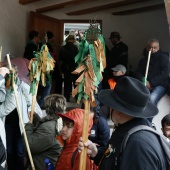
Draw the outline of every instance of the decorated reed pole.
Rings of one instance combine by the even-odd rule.
[[[48,48],[46,44],[42,46],[40,52],[34,52],[34,54],[35,58],[31,59],[31,60],[28,67],[29,71],[29,77],[31,82],[30,87],[30,93],[32,93],[32,106],[31,111],[30,118],[31,124],[33,121],[33,116],[35,107],[37,92],[40,79],[41,79],[42,86],[46,86],[46,77],[52,84],[52,80],[50,76],[50,71],[53,70],[54,66],[54,60],[50,54],[48,50]]]
[[[19,118],[23,132],[25,142],[27,150],[31,165],[32,169],[32,170],[36,170],[35,169],[31,153],[30,148],[28,142],[28,141],[25,130],[23,121],[21,112],[18,99],[17,95],[17,91],[15,85],[15,80],[16,78],[14,74],[14,70],[12,68],[10,60],[9,54],[7,54],[7,59],[10,71],[10,74],[12,74],[11,77],[12,77],[10,81],[12,82],[12,86],[13,88],[16,101],[17,109]]]
[[[148,56],[148,58],[146,68],[144,80],[144,84],[146,87],[148,73],[149,65],[150,61],[151,51],[149,51]]]
[[[84,102],[84,106],[85,112],[84,111],[83,129],[82,134],[83,142],[86,142],[88,139],[89,114],[90,112],[90,105],[95,106],[96,104],[94,94],[98,92],[97,91],[98,86],[102,79],[102,72],[105,67],[106,67],[105,52],[105,45],[103,36],[101,35],[101,31],[98,27],[98,25],[94,22],[90,24],[90,26],[85,35],[85,37],[80,43],[79,48],[79,52],[75,58],[75,62],[78,64],[78,68],[71,73],[75,74],[79,74],[80,76],[76,81],[76,87],[72,93],[73,98],[76,94],[77,96],[77,103]],[[81,152],[80,159],[80,161],[79,170],[86,170],[86,166],[87,148],[83,148],[85,149]]]

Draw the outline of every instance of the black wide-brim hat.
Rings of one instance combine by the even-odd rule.
[[[111,108],[133,117],[142,118],[147,118],[154,117],[158,112],[158,108],[153,104],[149,101],[150,97],[150,93],[148,89],[138,80],[134,78],[126,76],[120,78],[117,83],[114,89],[115,90],[106,89],[108,90],[102,90],[99,95],[99,100],[105,105]]]

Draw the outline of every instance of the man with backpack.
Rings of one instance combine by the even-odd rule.
[[[139,80],[129,77],[124,77],[119,79],[114,89],[115,90],[105,90],[101,91],[99,95],[99,99],[102,103],[110,108],[110,116],[116,127],[108,143],[107,148],[98,148],[90,141],[83,143],[81,137],[79,143],[79,150],[81,151],[84,147],[84,146],[88,148],[87,152],[99,167],[99,170],[151,170],[169,170],[170,166],[168,165],[169,163],[167,151],[163,149],[165,149],[162,142],[161,143],[162,136],[158,135],[151,127],[151,123],[146,119],[155,116],[158,112],[157,107],[149,101],[150,95],[149,91]],[[139,126],[139,130],[131,133],[130,130],[138,128]],[[141,125],[152,130],[141,129]],[[170,146],[168,142],[164,140],[165,143]],[[128,138],[126,137],[129,133],[131,134]]]

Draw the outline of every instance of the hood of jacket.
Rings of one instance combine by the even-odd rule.
[[[82,135],[83,125],[84,114],[84,110],[82,109],[75,109],[71,110],[64,114],[63,114],[59,116],[64,117],[70,119],[74,122],[74,129],[70,138],[66,141],[67,145],[78,144],[79,140],[79,139]],[[92,126],[93,122],[93,118],[89,115],[89,122],[88,131],[89,133]]]

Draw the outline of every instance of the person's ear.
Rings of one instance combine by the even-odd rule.
[[[122,75],[126,75],[125,74],[122,70],[121,73]]]

